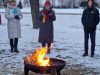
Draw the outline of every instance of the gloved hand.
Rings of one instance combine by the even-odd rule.
[[[49,20],[52,20],[52,16],[53,16],[51,12],[49,15]]]
[[[19,20],[20,19],[18,15],[15,15],[15,19]]]

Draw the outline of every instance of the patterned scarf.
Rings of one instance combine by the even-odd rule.
[[[16,8],[15,7],[12,11],[12,12],[14,15],[18,15],[18,9]]]
[[[42,13],[46,15],[45,18],[46,21],[49,20],[50,15],[48,14],[51,14],[51,10],[43,10],[43,12]]]

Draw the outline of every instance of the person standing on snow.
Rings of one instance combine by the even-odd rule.
[[[42,43],[42,47],[46,47],[47,44],[48,47],[48,53],[50,53],[51,43],[53,43],[54,34],[52,33],[54,32],[53,27],[53,21],[57,20],[56,19],[55,12],[52,10],[50,1],[47,1],[46,0],[45,5],[43,9],[43,10],[40,11],[39,18],[40,23],[39,27],[40,25],[39,38],[39,42]]]
[[[18,42],[18,38],[21,38],[21,32],[20,19],[22,19],[23,16],[20,10],[16,5],[16,1],[14,0],[9,0],[9,3],[6,9],[5,16],[8,22],[7,23],[8,33],[8,37],[10,40],[11,53],[12,52],[14,52],[19,53],[18,48],[17,50]]]
[[[84,29],[84,37],[85,35],[84,39],[85,37],[84,44],[84,49],[85,53],[83,54],[84,58],[86,56],[88,56],[88,40],[90,36],[91,42],[91,57],[94,57],[95,52],[94,54],[95,48],[95,42],[96,32],[96,28],[99,22],[99,13],[98,9],[94,6],[94,0],[88,0],[88,5],[86,9],[84,9],[82,17],[82,22]]]

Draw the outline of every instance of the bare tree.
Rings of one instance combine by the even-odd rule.
[[[33,28],[38,28],[38,21],[39,9],[39,0],[30,0],[31,11],[33,24]]]

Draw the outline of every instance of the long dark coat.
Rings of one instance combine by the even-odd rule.
[[[0,26],[1,24],[1,13],[0,15]]]
[[[53,43],[54,34],[53,31],[54,33],[53,26],[53,21],[55,21],[56,20],[55,13],[53,10],[51,10],[52,16],[49,17],[51,18],[47,19],[49,20],[44,23],[42,23],[42,17],[43,19],[42,12],[44,10],[45,10],[44,8],[41,12],[40,10],[39,19],[39,23],[40,21],[39,25],[40,27],[39,36],[39,40],[37,40],[41,43]]]
[[[84,9],[82,17],[82,23],[85,31],[87,31],[91,32],[95,31],[100,19],[99,17],[99,13],[98,9],[94,7],[95,8],[90,9],[88,6],[86,9]]]

